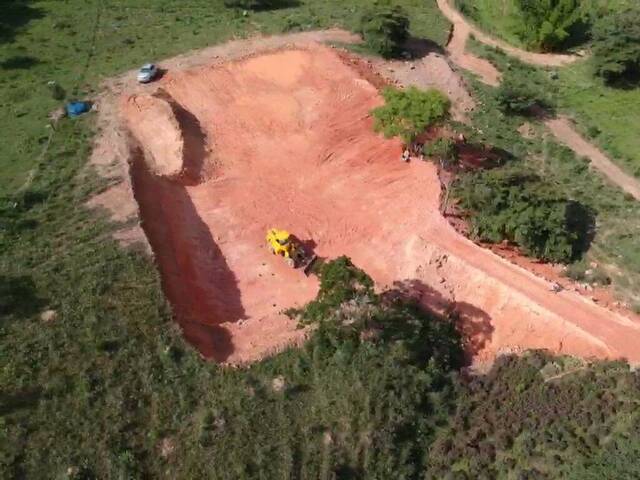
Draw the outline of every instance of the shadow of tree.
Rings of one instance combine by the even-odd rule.
[[[201,219],[184,185],[155,176],[147,168],[142,154],[138,149],[132,168],[132,178],[135,197],[140,207],[143,228],[154,252],[162,279],[163,289],[187,340],[192,344],[206,357],[224,362],[234,350],[229,331],[221,324],[238,321],[246,318],[236,277],[227,264],[224,256],[214,239],[208,227]]]
[[[439,45],[433,41],[428,39],[415,37],[410,37],[403,46],[403,49],[410,54],[411,58],[416,59],[425,57],[431,53],[436,53],[441,55],[445,55],[444,49]]]
[[[43,11],[39,8],[34,7],[30,5],[31,0],[3,0],[0,10],[0,43],[13,41],[16,35],[31,21],[35,19],[42,18],[44,15]]]
[[[0,62],[0,67],[4,70],[17,70],[21,69],[25,70],[30,68],[41,63],[39,59],[31,56],[25,56],[17,55]]]
[[[36,285],[31,277],[24,275],[16,276],[0,275],[0,320],[4,323],[13,320],[28,318],[38,313],[47,303],[43,300],[38,293]]]
[[[433,288],[416,279],[395,281],[392,288],[382,294],[385,300],[394,300],[398,299],[415,302],[433,314],[445,320],[452,321],[462,336],[463,346],[467,362],[471,361],[472,357],[476,355],[490,342],[494,329],[491,323],[491,317],[483,310],[466,302],[452,301]]]

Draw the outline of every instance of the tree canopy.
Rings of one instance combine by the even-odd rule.
[[[561,197],[548,186],[535,174],[524,169],[506,168],[462,177],[454,186],[454,196],[460,200],[460,205],[470,217],[474,236],[482,240],[496,243],[506,240],[514,242],[527,254],[546,261],[568,262],[580,255],[588,240],[592,222],[592,215],[585,207],[578,203]]]
[[[387,3],[382,4],[376,3],[370,8],[365,10],[360,20],[360,32],[367,46],[373,51],[385,57],[392,57],[398,54],[402,46],[409,37],[409,20],[406,12],[400,6],[392,6]]]
[[[424,91],[414,87],[410,87],[404,90],[388,87],[382,93],[386,104],[371,111],[375,121],[374,128],[377,132],[381,132],[387,137],[400,136],[404,142],[408,144],[429,127],[442,121],[448,116],[450,105],[448,97],[438,90],[432,89]]]
[[[608,82],[612,83],[620,81],[633,81],[637,82],[640,77],[640,9],[635,8],[629,10],[601,17],[596,22],[593,29],[593,59],[596,73]]]
[[[545,51],[557,50],[570,36],[570,31],[582,18],[583,12],[579,0],[516,0],[516,5],[521,13],[521,20],[518,25],[517,33],[530,49]]]

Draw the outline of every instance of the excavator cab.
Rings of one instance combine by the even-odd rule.
[[[308,275],[311,266],[316,259],[316,255],[307,255],[303,247],[297,238],[285,230],[272,228],[268,230],[266,237],[267,245],[272,254],[282,256],[290,267],[295,268],[304,267],[304,273]]]

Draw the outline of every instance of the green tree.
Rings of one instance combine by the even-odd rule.
[[[535,82],[534,78],[519,71],[508,70],[504,75],[501,83],[496,93],[499,106],[504,112],[509,113],[526,114],[531,113],[531,109],[536,106],[545,108],[551,105],[551,101],[548,94],[544,89],[542,85]]]
[[[453,196],[460,200],[460,206],[465,210],[471,221],[473,235],[482,240],[496,243],[506,240],[514,242],[527,254],[546,261],[568,262],[575,258],[586,248],[592,223],[591,213],[580,204],[561,197],[532,172],[515,168],[504,168],[463,176],[454,186]]]
[[[519,24],[517,33],[530,48],[543,51],[550,51],[558,49],[569,39],[571,30],[582,18],[583,10],[579,0],[516,0],[516,5],[521,13],[522,20]]]
[[[437,160],[442,168],[445,168],[449,166],[454,165],[458,162],[458,153],[455,142],[449,138],[438,138],[430,143],[423,145],[423,155]]]
[[[622,80],[628,80],[637,81],[640,76],[640,9],[635,8],[603,17],[596,21],[593,30],[593,59],[596,73],[608,82],[616,82]]]
[[[411,143],[417,136],[433,125],[444,120],[449,114],[450,102],[446,95],[435,89],[431,89],[424,91],[414,87],[402,90],[388,86],[382,93],[386,104],[374,109],[372,113],[374,120],[374,128],[377,132],[381,132],[388,138],[399,135],[406,144]]]
[[[392,6],[387,2],[381,4],[376,2],[373,6],[365,11],[361,17],[360,22],[360,32],[367,46],[373,51],[385,57],[392,57],[398,54],[402,46],[409,37],[409,20],[405,10],[398,6]]]

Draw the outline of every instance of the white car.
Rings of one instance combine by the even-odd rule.
[[[142,66],[137,74],[137,78],[138,82],[143,83],[147,83],[152,81],[156,77],[158,73],[158,69],[156,65],[150,63]]]

